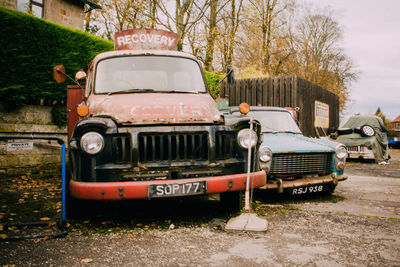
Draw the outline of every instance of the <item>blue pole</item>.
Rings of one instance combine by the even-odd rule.
[[[65,157],[65,143],[63,143],[62,146],[62,224],[65,224],[66,216],[65,202],[66,186],[66,178]]]

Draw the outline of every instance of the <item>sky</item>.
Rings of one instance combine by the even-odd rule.
[[[400,115],[400,0],[303,0],[298,2],[311,3],[313,6],[323,8],[329,6],[334,12],[335,17],[343,29],[343,42],[341,45],[345,50],[345,54],[352,59],[356,70],[360,73],[358,80],[352,83],[349,88],[351,101],[346,106],[343,117],[347,117],[357,113],[364,114],[374,114],[379,107],[388,120],[392,120]]]

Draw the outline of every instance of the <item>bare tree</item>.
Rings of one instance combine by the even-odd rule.
[[[99,0],[99,4],[104,8],[86,17],[86,30],[95,29],[90,32],[98,31],[95,33],[112,41],[115,32],[131,28],[138,28],[149,27],[153,28],[156,26],[155,19],[149,19],[150,15],[155,13],[155,11],[157,0]]]
[[[187,32],[199,22],[204,15],[205,10],[208,6],[209,0],[200,1],[190,0],[175,0],[174,14],[172,14],[170,6],[167,6],[165,2],[160,0],[156,2],[158,7],[157,9],[160,13],[155,16],[158,25],[160,25],[173,32],[176,32],[178,37],[178,50],[182,50],[183,46],[183,42],[186,36]]]
[[[298,67],[296,74],[333,92],[340,96],[340,107],[343,108],[349,95],[348,84],[357,79],[358,74],[354,69],[351,59],[346,56],[343,50],[339,45],[342,38],[342,30],[337,21],[332,18],[331,14],[326,14],[319,12],[306,14],[301,20],[297,27],[297,32],[294,49],[296,50],[296,63]]]

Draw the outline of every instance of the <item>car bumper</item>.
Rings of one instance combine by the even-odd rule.
[[[286,180],[278,179],[270,181],[269,181],[263,186],[258,189],[271,190],[275,190],[280,193],[282,193],[284,189],[302,187],[312,185],[328,184],[333,186],[337,185],[339,181],[343,181],[347,179],[348,177],[344,175],[337,175],[336,173],[332,173],[332,174],[326,176],[305,178],[293,180]]]
[[[149,193],[148,189],[150,185],[161,184],[168,184],[205,181],[207,185],[205,194],[221,193],[231,191],[239,191],[247,189],[246,188],[247,173],[237,174],[221,176],[196,178],[187,179],[171,180],[136,181],[118,182],[82,182],[71,180],[69,186],[71,196],[78,199],[97,200],[110,200],[133,199],[146,199],[149,197]],[[250,173],[250,187],[257,188],[266,184],[266,173],[262,171]]]

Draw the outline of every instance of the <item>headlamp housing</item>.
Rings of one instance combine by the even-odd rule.
[[[244,149],[253,148],[257,143],[257,136],[256,132],[247,128],[239,131],[237,138],[238,143],[241,148]]]
[[[104,139],[102,135],[97,132],[95,132],[91,131],[86,133],[81,137],[80,144],[81,149],[86,153],[90,155],[95,155],[99,153],[103,150],[104,146]]]

